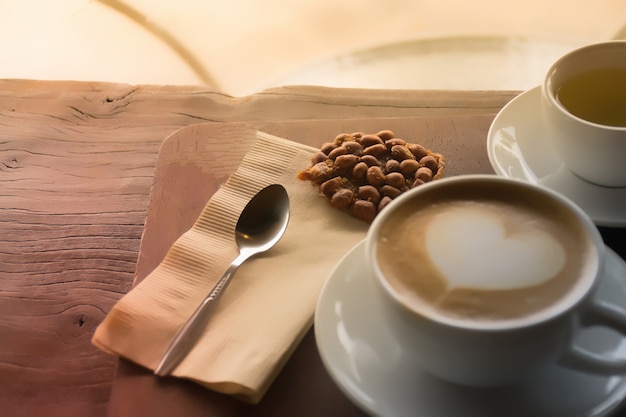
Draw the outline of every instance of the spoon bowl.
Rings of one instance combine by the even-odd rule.
[[[235,228],[235,240],[238,247],[239,253],[196,310],[174,337],[155,370],[155,375],[164,376],[170,374],[184,358],[198,339],[218,301],[234,276],[239,266],[246,260],[252,256],[266,251],[273,247],[282,237],[288,225],[290,214],[289,197],[284,187],[278,184],[273,184],[259,191],[247,204],[240,215]]]
[[[277,184],[273,184],[263,189],[251,199],[242,212],[238,220],[235,230],[235,236],[240,252],[244,252],[244,250],[253,250],[257,253],[268,250],[276,244],[281,238],[288,224],[289,218],[289,199],[286,191],[284,187]]]

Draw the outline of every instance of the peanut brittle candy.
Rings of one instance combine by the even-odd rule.
[[[444,156],[415,143],[409,143],[405,140],[397,137],[391,130],[384,130],[375,134],[351,133],[343,133],[336,136],[332,142],[324,143],[318,152],[312,156],[311,165],[298,173],[298,178],[312,183],[333,207],[350,213],[355,217],[370,223],[386,205],[403,192],[427,182],[435,180],[442,176],[445,165]]]

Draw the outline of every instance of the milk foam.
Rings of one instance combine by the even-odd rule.
[[[524,288],[545,283],[558,274],[566,265],[566,251],[556,239],[546,232],[532,228],[525,228],[523,224],[507,224],[506,219],[498,217],[477,207],[455,207],[437,215],[427,227],[425,238],[426,249],[433,263],[448,283],[448,291],[457,288],[468,288],[490,290],[508,290]],[[412,244],[424,244],[420,241]]]

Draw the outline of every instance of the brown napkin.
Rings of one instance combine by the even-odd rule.
[[[153,370],[175,334],[198,305],[237,254],[234,238],[234,228],[241,210],[257,191],[272,183],[282,184],[289,194],[291,209],[290,223],[281,241],[269,251],[251,259],[242,265],[215,310],[201,338],[173,373],[177,377],[188,378],[216,391],[232,395],[249,402],[258,403],[311,324],[318,294],[333,267],[348,250],[365,236],[367,224],[330,207],[311,184],[296,179],[297,172],[307,166],[315,149],[257,131],[257,141],[248,152],[238,169],[212,197],[191,229],[175,242],[160,265],[115,305],[97,329],[92,341],[95,346],[109,353],[121,356]]]

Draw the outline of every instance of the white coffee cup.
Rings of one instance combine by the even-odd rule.
[[[626,187],[626,164],[623,160],[626,156],[626,41],[610,41],[585,46],[572,51],[561,57],[549,68],[542,85],[542,110],[548,135],[556,152],[560,157],[566,168],[584,180],[599,185],[611,187]]]
[[[366,241],[366,254],[375,278],[385,320],[398,342],[414,354],[415,361],[425,370],[438,377],[459,384],[482,387],[499,386],[525,380],[556,362],[587,372],[606,374],[626,374],[626,358],[616,358],[583,350],[573,343],[582,321],[623,331],[626,327],[626,316],[619,308],[598,302],[592,297],[603,275],[605,247],[596,226],[582,210],[568,199],[545,187],[491,175],[466,175],[437,180],[405,192],[379,213],[369,229]]]

